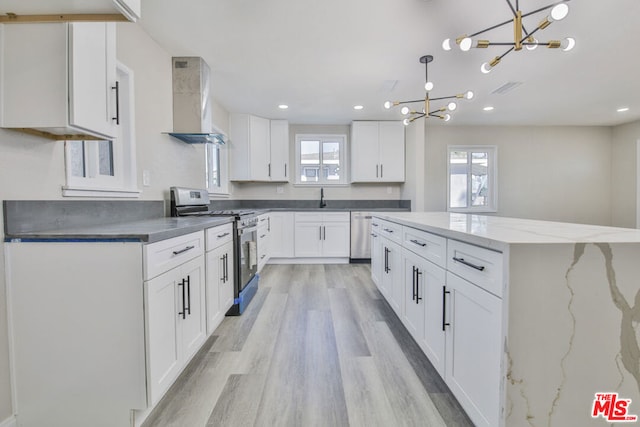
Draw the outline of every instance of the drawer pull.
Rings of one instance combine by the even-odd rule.
[[[225,237],[231,233],[227,232],[222,234],[217,235],[217,238],[221,238]]]
[[[375,233],[371,233],[371,236],[375,238],[378,237]]]
[[[415,244],[423,247],[427,246],[427,243],[423,243],[418,241],[418,240],[413,239],[411,240],[410,241]]]
[[[372,223],[373,228],[374,227],[378,227],[378,224],[374,223]]]
[[[451,293],[450,292],[446,290],[446,286],[443,286],[442,289],[442,331],[446,331],[446,326],[450,326],[450,323],[446,322],[446,295]]]
[[[264,234],[260,236],[261,239],[266,237],[266,234]]]
[[[384,228],[385,233],[386,232],[392,233],[395,231],[387,228]]]
[[[462,258],[453,257],[453,260],[461,263],[465,265],[480,271],[482,271],[486,268],[483,266],[479,266],[474,264],[467,261]]]
[[[188,246],[183,249],[177,251],[173,251],[173,254],[174,256],[177,255],[184,253],[195,248],[195,246]]]

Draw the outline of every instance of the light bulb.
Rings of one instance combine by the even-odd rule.
[[[537,43],[528,45],[530,44],[525,45],[526,49],[531,51],[535,50],[538,47],[537,42],[538,44],[538,40],[534,38],[532,38],[532,40],[527,42],[532,43]]]
[[[576,43],[574,38],[570,38],[570,37],[563,40],[562,39],[561,46],[562,50],[566,52],[572,50],[575,46]]]
[[[450,38],[448,38],[443,41],[442,46],[443,50],[448,51],[452,50],[451,49],[450,40]]]
[[[472,39],[468,37],[466,37],[460,41],[460,49],[465,52],[470,50],[472,46]]]
[[[409,125],[410,121],[409,119],[405,119],[404,118],[403,123],[405,126]]]
[[[444,121],[447,122],[451,119],[451,115],[447,114],[445,114],[444,117]]]
[[[390,109],[392,106],[392,102],[390,101],[386,101],[384,104],[384,108],[386,109]]]
[[[492,68],[492,66],[488,63],[486,62],[481,65],[481,69],[482,73],[487,74],[491,72]]]
[[[469,100],[473,99],[474,95],[474,92],[470,90],[464,94],[464,98],[468,100]]]
[[[556,5],[551,9],[550,18],[551,22],[555,21],[559,21],[563,19],[568,15],[569,9],[568,5],[565,3],[561,3]]]
[[[455,102],[451,102],[447,105],[447,109],[450,111],[454,111],[457,107],[457,104]]]
[[[425,84],[425,90],[427,91],[431,91],[433,89],[434,85],[431,81],[427,81]]]
[[[409,114],[410,110],[409,107],[404,106],[404,107],[401,108],[401,114],[405,115]]]

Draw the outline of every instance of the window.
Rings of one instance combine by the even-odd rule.
[[[136,175],[135,144],[133,125],[133,72],[123,65],[119,63],[117,67],[117,76],[120,88],[120,109],[121,119],[117,138],[110,140],[65,140],[65,152],[66,184],[63,188],[63,196],[100,197],[138,197],[141,192],[137,190]]]
[[[296,183],[308,185],[342,185],[347,184],[346,155],[346,135],[296,135]]]
[[[216,195],[228,195],[228,149],[224,146],[211,143],[205,144],[207,185],[208,193]]]
[[[448,150],[448,211],[463,212],[495,212],[497,208],[496,197],[497,192],[496,183],[497,148],[484,146],[450,146]]]

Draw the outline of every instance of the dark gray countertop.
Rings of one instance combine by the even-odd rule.
[[[144,243],[151,243],[225,224],[234,221],[231,217],[164,217],[112,224],[86,226],[82,227],[73,227],[50,230],[32,231],[9,234],[5,235],[5,239],[9,241],[131,241],[138,241]]]

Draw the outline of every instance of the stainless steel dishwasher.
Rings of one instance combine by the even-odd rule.
[[[370,212],[356,211],[351,211],[351,237],[350,258],[351,262],[366,262],[370,261],[371,255],[371,243],[370,238],[372,217]]]

